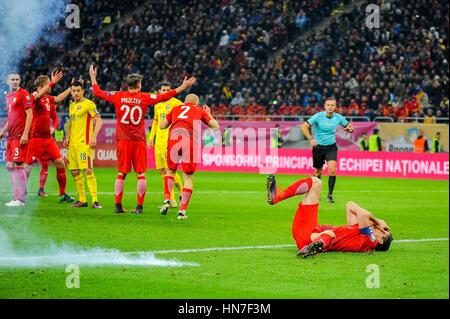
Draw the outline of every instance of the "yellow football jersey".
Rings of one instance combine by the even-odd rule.
[[[70,127],[70,145],[78,144],[89,144],[89,139],[93,132],[93,123],[92,119],[99,114],[97,110],[96,106],[94,102],[88,99],[84,99],[79,102],[72,102],[69,107]]]
[[[182,102],[175,98],[171,98],[170,100],[162,102],[156,104],[154,108],[154,119],[152,125],[149,139],[152,140],[156,137],[155,146],[167,146],[170,126],[162,131],[159,126],[160,120],[164,119],[167,114],[176,106],[182,104]]]

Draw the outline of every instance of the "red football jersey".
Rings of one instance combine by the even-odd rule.
[[[375,239],[374,235],[366,235],[361,233],[358,223],[353,225],[334,226],[330,229],[335,233],[336,236],[331,242],[329,246],[324,249],[324,251],[333,251],[356,252],[367,252],[372,250],[378,245],[378,241]]]
[[[180,128],[185,129],[189,132],[191,139],[193,138],[194,125],[194,121],[201,121],[207,125],[212,118],[202,107],[193,103],[184,103],[173,108],[171,112],[167,114],[166,118],[171,125],[169,135],[175,130]]]
[[[33,108],[33,104],[32,99],[28,91],[20,87],[17,92],[11,92],[6,95],[6,103],[8,111],[8,139],[20,139],[22,135],[25,128],[26,120],[26,114],[25,110]]]
[[[31,138],[50,138],[51,134],[50,130],[51,126],[50,120],[54,121],[53,122],[53,127],[56,128],[58,124],[58,119],[56,111],[56,107],[54,103],[55,97],[49,95],[45,95],[35,102],[34,100],[35,104],[33,111],[33,121],[31,129]],[[33,98],[37,93],[38,92],[33,92]]]
[[[116,133],[116,140],[146,141],[145,126],[145,115],[149,106],[160,102],[168,100],[176,95],[176,90],[172,90],[163,94],[158,94],[158,95],[139,92],[119,91],[103,91],[97,84],[93,86],[94,96],[114,104],[117,118]]]

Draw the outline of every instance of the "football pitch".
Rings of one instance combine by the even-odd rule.
[[[100,202],[104,209],[82,208],[75,209],[66,203],[58,203],[55,169],[50,167],[46,189],[50,197],[37,198],[39,168],[34,168],[29,183],[29,202],[26,208],[10,208],[3,206],[11,197],[8,175],[3,165],[0,169],[0,298],[271,298],[449,298],[449,226],[448,181],[338,177],[334,195],[336,203],[330,204],[325,201],[327,177],[323,178],[324,192],[319,211],[319,223],[345,224],[345,202],[352,200],[376,214],[391,226],[394,241],[389,252],[355,253],[323,253],[307,259],[297,258],[291,228],[293,216],[301,197],[292,198],[274,206],[267,205],[265,186],[266,176],[257,174],[197,172],[194,187],[186,221],[176,219],[177,209],[171,209],[167,216],[160,216],[158,207],[162,201],[162,180],[154,170],[147,173],[147,193],[143,215],[113,214],[115,169],[96,169]],[[136,203],[136,177],[131,173],[125,183],[124,208],[133,209]],[[79,267],[79,288],[68,288],[67,282],[72,270],[66,271],[69,263]],[[278,175],[278,184],[285,187],[301,176]],[[72,177],[68,175],[68,191],[75,196]]]

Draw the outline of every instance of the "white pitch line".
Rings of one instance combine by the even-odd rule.
[[[449,190],[335,190],[334,193],[449,193]],[[199,191],[195,191],[196,194],[257,194],[262,194],[266,192],[264,190],[258,191],[247,191],[243,190],[231,191],[222,191],[218,190],[212,191],[207,191],[201,190]],[[146,193],[147,195],[154,194],[163,194],[162,190],[158,192],[152,191],[147,191]],[[115,195],[115,192],[98,192],[99,195]],[[0,190],[0,194],[12,194],[12,191],[4,191]],[[136,195],[136,192],[124,192],[125,195]],[[49,194],[51,195],[57,195],[56,194]],[[327,193],[324,190],[323,193]],[[88,191],[86,194],[90,194]]]
[[[127,252],[121,253],[124,255],[135,255],[152,253],[155,254],[187,253],[207,252],[216,251],[231,251],[240,250],[263,249],[289,248],[297,246],[293,244],[282,244],[280,245],[270,245],[248,246],[226,247],[217,247],[203,248],[191,249],[169,250],[161,250],[149,251],[145,252],[143,251]],[[427,242],[448,241],[450,238],[427,238],[423,239],[414,239],[394,240],[393,243],[410,243]],[[0,257],[0,265],[2,261],[37,259],[50,259],[56,256],[24,256],[20,257],[16,256],[8,257]],[[82,254],[64,255],[65,258],[90,257],[109,256],[113,254],[103,253],[101,254]],[[117,252],[113,253],[117,255]]]

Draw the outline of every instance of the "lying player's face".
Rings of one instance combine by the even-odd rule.
[[[336,101],[334,100],[329,100],[325,102],[325,109],[327,113],[333,113],[335,111],[336,107]]]
[[[162,94],[170,91],[171,89],[171,87],[169,86],[161,86],[159,90],[159,94]]]
[[[81,100],[84,94],[84,90],[80,87],[76,86],[72,86],[71,91],[71,95],[74,101],[78,101]]]
[[[20,76],[17,74],[12,74],[8,76],[7,83],[11,90],[17,90],[20,86]]]
[[[383,241],[383,239],[386,235],[386,233],[384,233],[378,229],[376,228],[371,229],[373,230],[373,234],[375,235],[376,240],[380,243],[384,242]]]

